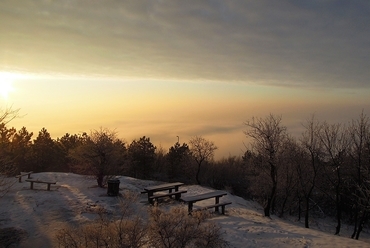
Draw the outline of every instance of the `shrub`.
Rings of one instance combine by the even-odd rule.
[[[214,223],[208,220],[209,215],[208,212],[195,211],[192,215],[189,215],[186,208],[174,207],[167,211],[162,210],[156,206],[149,209],[149,218],[145,219],[136,212],[137,206],[136,196],[130,193],[125,195],[124,200],[120,202],[119,218],[107,218],[106,212],[103,208],[99,213],[100,218],[92,222],[76,227],[68,227],[60,230],[56,236],[59,247],[71,248],[104,247],[112,247],[116,248],[127,247],[137,248],[141,247],[174,248],[179,248],[196,247],[205,248],[209,247],[216,248],[228,247],[228,243],[222,238],[221,228]]]
[[[214,223],[206,221],[209,216],[207,212],[195,211],[191,217],[185,209],[177,207],[172,208],[169,212],[165,212],[157,207],[153,207],[150,211],[149,236],[149,242],[153,247],[164,248],[206,247],[211,247],[215,248],[227,246],[227,242],[222,239],[222,235],[221,228]]]

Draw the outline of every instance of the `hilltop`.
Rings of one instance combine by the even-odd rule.
[[[97,187],[95,178],[69,173],[55,173],[50,172],[32,174],[32,178],[37,178],[41,180],[49,180],[58,182],[48,192],[45,185],[36,183],[31,191],[29,183],[22,180],[22,183],[16,182],[9,192],[0,201],[0,227],[3,231],[2,236],[4,235],[4,230],[17,230],[21,239],[18,247],[58,247],[54,236],[61,228],[79,223],[83,223],[94,219],[98,217],[96,209],[102,207],[109,212],[118,207],[119,198],[107,196],[107,189]],[[370,247],[370,235],[366,230],[359,241],[348,238],[353,228],[343,226],[343,236],[335,236],[331,233],[334,229],[334,224],[331,220],[317,219],[311,223],[312,229],[305,229],[302,223],[292,220],[284,220],[274,216],[270,218],[263,217],[263,208],[253,201],[249,201],[233,195],[229,194],[222,200],[232,201],[232,205],[227,206],[225,215],[214,214],[211,220],[219,224],[225,233],[224,237],[233,247]],[[160,182],[141,180],[123,176],[119,177],[120,183],[120,193],[131,192],[138,194],[137,207],[144,211],[151,206],[147,202],[146,196],[140,194],[144,187],[157,184]],[[208,192],[213,189],[196,185],[186,185],[182,188],[187,190],[189,195]],[[173,206],[188,207],[172,200],[166,200],[158,205],[162,208],[169,208]],[[200,202],[199,206],[208,202]]]

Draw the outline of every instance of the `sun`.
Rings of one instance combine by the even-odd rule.
[[[14,87],[13,89],[12,82],[4,81],[2,82],[0,82],[0,93],[4,99],[8,98],[9,93],[13,91]]]
[[[13,78],[12,75],[5,73],[1,73],[0,71],[0,94],[3,99],[7,99],[9,95],[14,89],[12,79]]]

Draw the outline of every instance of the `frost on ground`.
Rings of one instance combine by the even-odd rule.
[[[97,187],[94,178],[68,173],[34,173],[31,178],[48,181],[57,181],[56,185],[51,185],[51,190],[47,192],[45,184],[35,184],[32,191],[28,182],[16,183],[4,197],[0,199],[0,247],[58,247],[55,236],[59,230],[69,225],[74,225],[85,223],[98,217],[98,211],[103,208],[107,213],[113,213],[118,207],[120,200],[116,197],[108,197],[107,190]],[[232,205],[227,206],[225,215],[213,215],[212,220],[216,222],[221,226],[224,233],[224,238],[229,242],[231,247],[370,247],[370,234],[365,230],[359,241],[348,238],[353,228],[343,227],[342,237],[331,234],[334,230],[334,223],[330,221],[317,219],[310,225],[314,228],[309,229],[303,228],[303,223],[279,219],[274,216],[267,218],[263,216],[262,207],[253,202],[229,194],[221,199],[225,201],[231,201]],[[137,208],[144,215],[150,206],[145,195],[140,194],[144,187],[151,185],[159,184],[159,182],[141,180],[127,177],[120,177],[120,193],[127,191],[138,194]],[[186,185],[182,187],[188,191],[187,195],[191,195],[208,192],[212,189],[195,185]],[[170,199],[164,199],[158,206],[162,208],[169,208],[173,206],[187,206]],[[201,207],[213,202],[208,200],[196,203],[194,207]]]

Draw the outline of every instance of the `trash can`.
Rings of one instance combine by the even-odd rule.
[[[108,180],[108,189],[107,194],[110,196],[118,196],[119,192],[119,188],[120,180],[116,179],[112,179]]]

